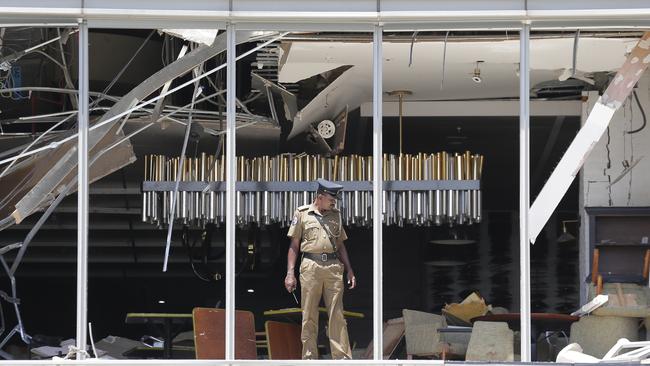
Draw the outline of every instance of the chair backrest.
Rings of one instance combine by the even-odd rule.
[[[404,320],[401,316],[400,318],[391,319],[384,323],[383,328],[383,359],[390,359],[390,358],[404,336],[405,330]],[[374,343],[371,341],[366,349],[366,351],[362,357],[364,359],[373,359]]]
[[[193,314],[194,334],[196,359],[225,359],[225,310],[213,308],[193,308]],[[235,359],[256,359],[257,355],[254,316],[252,312],[237,310],[235,314]]]
[[[646,276],[647,267],[646,260],[647,253],[650,249],[650,245],[634,244],[610,244],[606,245],[600,244],[595,247],[599,250],[598,267],[598,272],[606,274]]]
[[[267,341],[269,359],[282,360],[287,360],[302,359],[302,354],[301,329],[300,325],[296,324],[274,321],[266,321],[265,326]]]
[[[634,283],[647,283],[650,266],[650,246],[642,244],[598,244],[594,250],[592,265],[591,282],[597,286],[597,294],[601,293],[603,282]]]

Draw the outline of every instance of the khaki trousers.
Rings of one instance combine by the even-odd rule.
[[[303,359],[318,359],[317,339],[318,335],[319,305],[321,297],[323,297],[329,318],[328,334],[331,349],[332,359],[352,359],[346,321],[343,315],[343,294],[344,290],[343,279],[344,266],[339,262],[334,262],[322,264],[310,259],[304,258],[301,263],[300,268],[301,299],[302,307],[302,331],[301,335]]]

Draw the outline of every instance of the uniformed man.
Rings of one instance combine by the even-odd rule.
[[[342,186],[319,178],[316,198],[312,204],[299,207],[295,212],[288,234],[291,240],[288,256],[287,274],[285,280],[285,287],[290,292],[295,291],[297,283],[294,269],[298,253],[303,252],[300,267],[301,301],[302,305],[302,359],[318,359],[317,341],[318,329],[318,306],[323,296],[329,317],[328,336],[330,340],[332,359],[352,359],[346,321],[343,315],[343,272],[347,270],[347,282],[351,290],[357,284],[344,243],[347,236],[342,224],[340,212],[335,207]]]

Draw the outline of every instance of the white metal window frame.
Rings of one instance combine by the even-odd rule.
[[[589,0],[496,0],[492,1],[470,0],[352,0],[190,0],[186,1],[168,0],[57,0],[4,0],[0,5],[0,23],[50,23],[65,22],[76,23],[78,18],[86,20],[90,27],[140,27],[153,28],[164,22],[167,27],[212,27],[219,22],[222,28],[228,22],[236,23],[341,24],[348,26],[383,24],[386,30],[391,30],[395,27],[408,27],[418,23],[429,24],[435,23],[443,29],[453,29],[463,26],[486,29],[505,26],[519,28],[522,21],[532,21],[536,27],[605,27],[648,26],[650,22],[650,8],[646,0]]]
[[[346,1],[346,7],[361,3],[360,10],[369,3],[387,10],[347,12],[325,11],[285,12],[253,11],[257,5],[259,10],[265,2],[252,0],[232,0],[229,6],[242,4],[244,10],[206,10],[202,12],[167,9],[147,10],[147,4],[153,8],[170,3],[166,0],[151,1],[101,0],[88,1],[82,7],[79,0],[59,0],[56,7],[48,0],[7,0],[0,8],[0,26],[42,26],[47,27],[78,26],[80,30],[79,55],[80,99],[79,118],[80,137],[78,141],[79,171],[77,305],[77,346],[82,347],[86,338],[87,291],[88,183],[87,135],[88,131],[88,28],[159,28],[163,23],[165,27],[192,28],[226,28],[228,33],[227,158],[234,162],[235,61],[234,32],[246,29],[300,31],[312,30],[329,31],[373,31],[373,148],[374,176],[379,178],[373,183],[373,322],[374,360],[328,361],[304,361],[234,360],[234,313],[235,305],[234,260],[234,170],[227,171],[227,223],[226,360],[128,360],[102,361],[107,365],[220,365],[224,364],[243,365],[308,364],[312,365],[371,364],[442,364],[442,361],[413,361],[381,360],[383,318],[382,289],[382,268],[381,181],[382,63],[382,31],[470,29],[479,30],[516,29],[521,30],[520,61],[520,296],[522,319],[522,362],[530,361],[530,254],[527,234],[529,197],[529,33],[532,25],[536,29],[617,28],[650,28],[650,9],[645,1],[620,0],[613,9],[608,1],[594,0],[590,2],[592,9],[581,9],[579,0],[527,0],[528,9],[515,9],[520,0],[489,2],[502,9],[471,9],[477,2],[467,0],[429,1],[438,5],[447,4],[448,10],[416,11],[413,6],[428,3],[421,1],[376,0]],[[51,365],[60,363],[52,360],[38,361],[14,361],[17,365]],[[296,0],[278,0],[271,2],[279,6],[296,5]],[[193,0],[191,4],[220,4],[224,1]],[[121,5],[125,8],[100,8],[104,2]],[[140,3],[140,9],[127,9],[126,5]],[[91,364],[96,362],[80,360],[75,364]],[[312,5],[318,2],[301,1]],[[90,9],[94,3],[98,8]]]

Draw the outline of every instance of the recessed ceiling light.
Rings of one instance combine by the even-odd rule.
[[[246,290],[248,291],[246,292],[250,293],[254,293],[254,289],[251,288]]]
[[[479,82],[480,84],[483,80],[481,76],[480,64],[484,62],[485,61],[476,61],[476,65],[474,70],[472,74],[472,81],[473,81],[478,84]]]
[[[165,300],[159,300],[158,303],[161,304],[165,304],[166,303]]]

